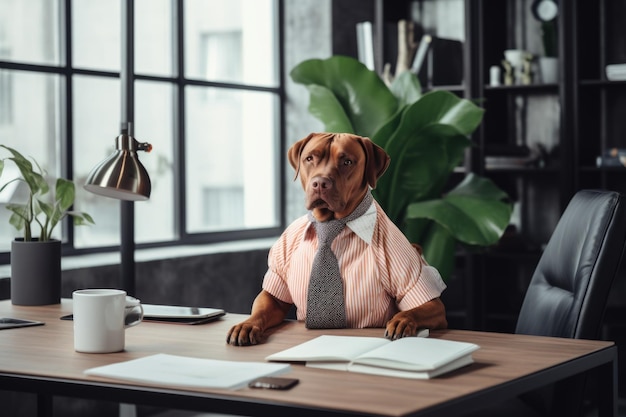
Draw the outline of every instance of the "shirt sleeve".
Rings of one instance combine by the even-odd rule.
[[[417,307],[435,298],[439,297],[446,287],[437,269],[427,264],[414,248],[408,241],[405,236],[391,221],[388,217],[381,215],[379,222],[379,235],[382,245],[383,255],[387,260],[387,270],[384,278],[387,282],[389,294],[395,299],[398,309],[404,311]]]
[[[439,297],[446,287],[437,269],[422,262],[421,274],[413,287],[409,289],[398,303],[398,308],[401,310],[408,310],[421,305],[435,298]]]
[[[292,223],[281,235],[277,241],[270,250],[268,256],[268,269],[263,280],[262,288],[278,299],[289,304],[293,304],[294,302],[287,282],[288,270],[293,252],[295,251],[309,223],[305,217],[301,217]]]
[[[272,247],[269,252],[268,259],[268,269],[264,277],[262,287],[266,291],[275,297],[284,302],[292,304],[293,302],[286,280],[286,257],[287,253],[284,249],[286,239],[286,235],[283,233],[277,242]]]

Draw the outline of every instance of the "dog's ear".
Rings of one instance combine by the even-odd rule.
[[[366,154],[365,179],[371,188],[375,188],[378,179],[381,177],[388,167],[390,163],[390,157],[384,150],[384,149],[377,145],[368,138],[360,138],[358,139]]]
[[[295,171],[294,181],[298,177],[300,169],[300,159],[302,151],[306,145],[317,133],[311,133],[306,137],[298,141],[291,146],[288,151],[288,160]]]

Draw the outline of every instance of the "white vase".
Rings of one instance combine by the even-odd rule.
[[[558,82],[558,58],[554,57],[539,57],[539,68],[542,84],[553,84]]]

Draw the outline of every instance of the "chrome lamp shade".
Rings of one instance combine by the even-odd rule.
[[[86,190],[96,194],[117,199],[131,201],[143,201],[149,199],[151,191],[151,183],[148,173],[139,160],[137,153],[138,149],[149,153],[153,147],[147,143],[140,143],[128,134],[122,133],[116,139],[116,149],[114,153],[102,162],[91,171],[84,186]]]

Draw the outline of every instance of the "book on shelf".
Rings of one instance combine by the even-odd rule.
[[[305,362],[307,367],[311,367],[413,379],[429,379],[473,363],[472,353],[480,346],[470,343],[423,337],[406,337],[392,341],[384,338],[368,337],[323,335],[304,343],[268,356],[265,360],[284,362]]]
[[[463,84],[463,42],[456,40],[443,38],[425,34],[421,39],[415,54],[411,67],[411,72],[417,75],[423,87],[444,86],[451,86]]]
[[[368,21],[356,23],[357,48],[358,60],[365,65],[368,69],[373,70],[375,69],[374,53],[373,30],[372,23]]]
[[[521,145],[502,145],[492,144],[485,146],[485,168],[490,169],[506,169],[527,168],[531,167],[538,168],[545,167],[548,159],[548,152],[541,144],[536,144],[531,146]]]
[[[429,48],[432,41],[432,35],[424,34],[421,39],[417,49],[411,66],[411,70],[415,75],[419,74],[426,59]]]
[[[537,158],[531,157],[525,157],[503,156],[485,156],[485,168],[489,169],[506,168],[519,168],[533,166]]]

